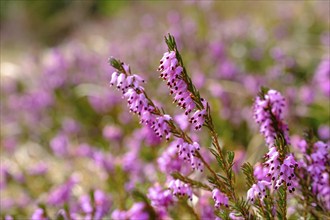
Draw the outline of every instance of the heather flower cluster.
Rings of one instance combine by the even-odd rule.
[[[264,157],[265,161],[263,164],[265,171],[261,169],[262,174],[261,177],[257,174],[259,176],[258,181],[254,184],[252,186],[247,193],[247,196],[250,201],[254,202],[256,197],[263,200],[267,195],[269,189],[272,188],[276,190],[283,186],[291,193],[295,191],[296,180],[295,169],[298,165],[292,153],[287,153],[287,147],[290,143],[290,141],[287,124],[284,122],[285,100],[279,92],[274,90],[270,90],[256,98],[254,106],[254,117],[256,121],[260,126],[260,132],[265,138],[265,140],[269,149],[268,153]]]
[[[284,115],[285,101],[282,95],[277,91],[273,90],[269,90],[263,97],[257,97],[255,101],[254,108],[254,115],[255,121],[259,124],[260,128],[260,132],[265,138],[267,145],[271,147],[274,145],[276,138],[279,134],[283,134],[283,138],[284,138],[287,144],[290,144],[289,132],[287,124],[285,124],[284,119]]]
[[[118,73],[117,71],[113,72],[110,83],[111,86],[117,85],[117,89],[122,91],[123,95],[127,100],[129,110],[140,117],[140,123],[146,125],[152,129],[155,133],[155,134],[161,138],[164,137],[169,140],[173,133],[173,129],[169,126],[173,126],[173,121],[172,117],[167,114],[162,114],[152,101],[148,98],[141,84],[145,81],[138,75],[131,75],[129,66],[116,60],[112,58],[110,60],[113,66],[123,71],[122,73]],[[192,169],[197,170],[203,171],[203,165],[200,159],[198,158],[196,153],[200,150],[200,145],[196,142],[188,142],[182,138],[174,137],[174,142],[177,148],[179,156],[183,161],[188,161],[191,165]]]
[[[144,92],[144,89],[141,84],[145,81],[138,75],[131,75],[127,76],[130,71],[129,66],[125,64],[122,65],[124,71],[123,73],[119,73],[115,71],[112,75],[110,83],[111,87],[115,85],[117,89],[122,91],[123,95],[127,100],[128,106],[130,111],[140,116],[140,123],[144,123],[154,130],[154,131],[160,138],[165,137],[168,141],[171,135],[170,130],[167,122],[172,118],[168,115],[157,115],[153,113],[155,111],[155,107],[151,105]]]
[[[314,143],[309,144],[304,140],[302,140],[300,146],[300,150],[305,153],[303,158],[298,162],[302,165],[299,170],[299,175],[301,175],[302,181],[306,181],[306,178],[310,178],[311,184],[310,193],[312,193],[320,204],[320,206],[327,210],[330,210],[330,193],[329,170],[330,166],[329,155],[330,152],[329,145],[321,141],[318,141]]]
[[[169,189],[171,190],[174,196],[179,197],[188,197],[191,201],[192,199],[193,193],[191,188],[188,184],[181,181],[177,179],[175,180],[171,180],[168,184]]]
[[[179,106],[185,110],[185,115],[193,114],[188,121],[192,123],[195,130],[200,130],[204,123],[206,114],[207,102],[202,98],[199,100],[202,102],[203,108],[199,109],[192,113],[192,112],[196,107],[195,101],[193,100],[193,96],[194,96],[188,87],[187,80],[183,72],[183,67],[179,63],[178,59],[176,57],[176,51],[165,52],[160,62],[160,65],[158,69],[161,72],[160,77],[164,79],[167,83],[167,85],[170,89],[170,93],[173,97],[175,103]]]

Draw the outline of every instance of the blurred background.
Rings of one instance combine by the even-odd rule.
[[[168,144],[160,141],[150,130],[139,125],[137,117],[130,115],[120,93],[108,85],[112,71],[107,61],[111,55],[129,64],[133,72],[139,74],[147,80],[146,90],[154,100],[168,112],[176,116],[179,124],[204,146],[204,153],[212,164],[212,159],[206,148],[211,142],[206,130],[196,134],[182,118],[183,111],[173,105],[165,84],[160,79],[157,70],[160,59],[167,48],[163,38],[168,32],[175,36],[187,69],[195,85],[210,103],[217,130],[224,147],[236,151],[237,183],[244,197],[246,191],[239,168],[243,160],[254,164],[261,159],[267,149],[253,119],[252,103],[262,85],[282,92],[287,102],[286,118],[292,137],[292,150],[299,146],[299,142],[305,131],[310,131],[319,139],[329,143],[330,137],[330,87],[330,50],[330,6],[328,1],[112,1],[85,0],[81,1],[62,0],[52,1],[18,1],[2,0],[0,9],[1,69],[1,123],[0,214],[2,218],[7,215],[19,217],[31,216],[38,204],[46,204],[51,214],[64,207],[70,206],[78,215],[85,215],[80,207],[80,197],[98,189],[108,195],[109,212],[104,215],[110,216],[114,209],[130,209],[134,199],[130,193],[135,188],[145,194],[149,186],[156,181],[162,182],[165,178],[157,164],[157,158],[163,154]],[[189,213],[178,206],[171,211],[174,217],[181,213],[189,217]]]

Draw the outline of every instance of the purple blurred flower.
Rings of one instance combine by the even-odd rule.
[[[128,219],[128,215],[126,211],[122,210],[119,210],[117,209],[113,211],[111,215],[111,218],[114,220],[124,220]]]
[[[211,42],[209,45],[209,50],[211,53],[212,58],[216,61],[217,61],[222,58],[225,54],[225,48],[224,44],[223,44],[220,42]]]
[[[111,125],[107,125],[109,126],[105,126],[103,130],[103,137],[110,141],[116,141],[120,140],[120,139],[122,136],[122,131],[119,127]]]
[[[200,218],[203,219],[215,219],[214,209],[213,205],[210,204],[210,198],[212,197],[212,193],[208,191],[203,191],[199,197],[198,203],[198,207],[200,211]]]
[[[273,59],[277,61],[282,61],[285,56],[283,51],[282,49],[278,47],[275,47],[271,49],[270,54]]]
[[[127,213],[128,213],[129,219],[136,219],[143,220],[147,220],[149,219],[149,215],[147,211],[145,211],[145,204],[141,202],[137,203],[135,203]]]
[[[17,145],[17,140],[14,138],[8,138],[4,139],[2,143],[1,143],[5,150],[9,152],[10,153],[12,153],[15,149]]]
[[[187,129],[188,125],[189,127],[189,123],[187,115],[186,116],[183,112],[183,114],[181,114],[174,116],[174,121],[179,125],[180,129],[184,130]]]
[[[113,171],[114,167],[114,161],[112,155],[108,153],[105,153],[101,151],[94,151],[93,156],[92,155],[95,164],[106,171],[108,173]]]
[[[98,113],[106,113],[110,111],[113,107],[121,101],[120,96],[119,98],[116,94],[106,91],[101,95],[95,96],[97,95],[90,95],[88,96],[88,100],[93,109]]]
[[[191,169],[187,166],[187,163],[183,163],[183,162],[179,157],[178,159],[177,149],[176,145],[177,146],[176,142],[171,142],[171,143],[161,155],[162,156],[158,157],[157,161],[159,168],[163,173],[170,174],[175,171],[177,171],[183,174],[187,174],[189,173]]]
[[[45,60],[44,63],[44,72],[43,81],[47,83],[45,84],[52,89],[55,89],[60,87],[64,84],[67,79],[67,75],[62,73],[66,73],[68,69],[68,63],[62,52],[58,49],[53,49],[48,55]]]
[[[306,174],[311,176],[312,187],[311,190],[316,197],[324,204],[326,209],[330,211],[330,188],[329,173],[327,168],[330,166],[329,157],[329,146],[323,142],[319,141],[313,144],[312,149],[310,149],[311,153],[308,155],[305,154],[305,158],[300,160],[301,167],[306,171]],[[304,177],[307,178],[309,177]]]
[[[52,205],[61,205],[67,202],[68,202],[72,192],[72,189],[77,182],[77,179],[74,177],[70,177],[70,179],[66,182],[63,184],[52,189],[49,194],[47,200],[48,203]]]
[[[321,140],[325,140],[326,141],[330,139],[330,126],[326,125],[321,125],[323,126],[320,126],[318,130],[318,134]]]
[[[10,175],[9,170],[7,166],[2,164],[0,167],[0,190],[4,189],[7,185],[8,180],[9,182]]]
[[[81,144],[77,147],[75,151],[75,155],[78,156],[92,158],[94,153],[94,148],[89,145],[85,143],[84,143],[82,144]]]
[[[10,198],[6,198],[2,196],[0,198],[0,210],[2,214],[3,212],[11,209],[15,207],[16,205],[14,199]]]
[[[59,134],[53,138],[50,142],[50,144],[51,148],[56,156],[61,156],[59,157],[67,156],[69,152],[68,147],[69,142],[68,137],[64,134]]]
[[[305,141],[307,140],[305,140],[300,137],[296,135],[294,136],[292,136],[292,146],[300,151],[304,153],[306,153],[308,146],[307,142]]]
[[[85,219],[90,219],[101,220],[109,211],[111,205],[110,198],[103,191],[99,190],[95,190],[94,193],[94,200],[92,204],[89,195],[85,195],[80,198],[80,204],[83,211],[86,214]]]
[[[69,118],[67,118],[63,120],[62,125],[62,129],[64,133],[69,134],[77,134],[75,133],[79,132],[80,127],[79,126],[78,122],[73,119]]]
[[[325,96],[330,97],[330,58],[328,57],[321,61],[315,72],[314,76],[314,80],[317,85],[317,86]]]
[[[31,215],[31,220],[49,220],[49,219],[46,215],[45,211],[41,208],[37,208],[34,212],[32,216]]]
[[[300,88],[300,92],[299,92],[301,100],[302,100],[304,104],[309,105],[313,103],[315,94],[314,94],[313,90],[315,89],[305,86],[304,86]]]
[[[161,141],[160,137],[156,135],[154,131],[149,127],[142,127],[142,128],[135,131],[132,138],[130,142],[130,146],[132,146],[132,147],[136,145],[136,146],[140,145],[137,143],[144,141],[147,146],[160,146],[158,145],[162,142]]]
[[[223,60],[222,60],[218,67],[217,74],[220,78],[221,79],[233,80],[239,72],[239,71],[236,65],[232,61],[227,58]]]
[[[44,162],[40,162],[38,163],[29,169],[29,174],[33,176],[36,175],[43,175],[47,173],[48,171],[48,165]]]
[[[173,197],[171,191],[167,189],[163,189],[157,182],[154,186],[149,188],[147,196],[150,200],[151,201],[151,205],[155,207],[156,208],[160,207],[159,208],[163,207],[167,208],[169,206],[173,204]]]
[[[147,220],[149,219],[149,215],[148,214],[145,210],[145,204],[141,202],[140,203],[136,203],[132,206],[130,210],[125,211],[121,210],[114,210],[111,216],[112,219],[117,220],[132,219]]]
[[[8,215],[6,215],[4,220],[14,220],[14,218],[12,216]]]

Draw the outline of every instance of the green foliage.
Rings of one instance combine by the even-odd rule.
[[[235,158],[235,153],[233,151],[229,151],[227,152],[228,164],[232,165],[230,164],[233,164],[234,156]]]
[[[249,201],[244,200],[243,198],[239,198],[233,206],[233,210],[234,209],[238,212],[246,219],[256,219],[255,214],[251,211],[250,210],[250,206],[248,202]]]
[[[286,186],[281,186],[277,191],[276,195],[277,215],[278,219],[283,220],[287,219],[286,214],[287,216],[287,193]]]
[[[261,99],[265,99],[265,95],[268,93],[269,89],[269,88],[262,86],[258,94],[258,95]]]
[[[249,188],[253,187],[251,186],[256,183],[256,181],[254,177],[254,172],[253,168],[251,164],[247,162],[242,165],[242,169],[245,176],[247,187]]]
[[[113,58],[115,57],[110,57],[108,61],[110,65],[116,69],[121,73],[125,73],[128,74],[123,67],[123,62],[120,61],[120,60]]]
[[[224,220],[230,220],[229,213],[230,215],[230,211],[226,208],[221,208],[221,210],[216,210],[215,213],[217,216]]]

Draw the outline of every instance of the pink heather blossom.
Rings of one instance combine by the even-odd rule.
[[[217,189],[213,189],[212,194],[212,196],[215,202],[215,206],[216,208],[220,208],[220,206],[230,207],[228,205],[229,198],[228,200],[228,197],[226,195],[219,190]]]
[[[157,208],[158,207],[162,207],[166,208],[172,204],[173,204],[173,197],[171,191],[168,189],[163,189],[157,182],[154,186],[149,188],[147,196],[150,200],[151,201],[151,205]]]
[[[130,76],[126,76],[126,74],[114,72],[112,75],[112,78],[110,82],[111,85],[117,85],[117,88],[122,90],[124,96],[127,100],[130,111],[140,116],[140,123],[146,124],[148,126],[155,132],[155,134],[161,138],[164,137],[169,140],[171,136],[171,130],[168,123],[172,120],[172,117],[166,114],[164,115],[158,115],[154,114],[155,107],[150,103],[146,96],[144,92],[144,88],[139,84],[144,82],[139,76],[135,75]],[[191,144],[186,142],[180,138],[176,138],[175,140],[177,143],[177,147],[179,151],[179,158],[180,158],[190,163],[193,169],[203,171],[203,165],[200,159],[196,155],[196,151],[200,150],[199,144],[196,141]],[[201,113],[198,109],[192,118],[193,122],[196,126],[195,128],[200,128],[204,122],[205,109]],[[206,109],[207,102],[205,100],[201,101]],[[129,67],[126,66],[127,71],[129,71]]]
[[[110,199],[103,191],[99,190],[95,190],[94,193],[94,200],[92,203],[89,195],[85,195],[80,198],[80,204],[81,208],[85,214],[86,214],[85,219],[91,219],[93,214],[93,219],[97,220],[101,220],[109,211],[110,207]]]
[[[182,78],[183,68],[184,67],[180,66],[178,60],[177,60],[175,51],[165,52],[160,62],[160,65],[158,69],[161,72],[160,77],[166,81],[168,86],[170,90],[170,94],[172,95],[174,100],[181,108],[185,109],[185,114],[188,115],[196,108],[196,104],[192,98],[192,95],[188,88],[186,81]],[[202,101],[205,109],[197,110],[190,119],[190,120],[194,125],[195,130],[200,130],[204,123],[205,119],[207,102],[203,98]]]
[[[288,132],[288,127],[285,123],[283,114],[285,105],[285,100],[278,91],[270,90],[262,97],[257,97],[254,106],[255,115],[254,116],[256,121],[260,126],[260,131],[264,136],[269,149],[269,151],[265,156],[266,160],[263,167],[258,166],[254,173],[258,181],[258,182],[252,186],[248,193],[248,198],[251,202],[257,195],[261,200],[264,198],[266,190],[271,184],[276,191],[281,185],[285,184],[289,192],[291,193],[295,191],[296,177],[294,173],[294,170],[298,165],[293,155],[289,153],[281,156],[276,145],[275,140],[281,136],[283,136],[286,145],[290,144],[290,140]],[[265,176],[265,171],[268,174]]]
[[[267,189],[269,189],[272,183],[265,181],[261,180],[263,181],[258,181],[258,183],[252,185],[252,187],[248,190],[247,195],[248,200],[252,202],[256,201],[255,200],[255,198],[259,198],[259,199],[263,200],[263,198],[267,197],[266,193]]]
[[[140,116],[140,122],[147,125],[154,130],[154,131],[160,138],[165,137],[168,141],[171,135],[169,125],[166,123],[172,118],[168,115],[155,115],[153,112],[154,108],[149,102],[147,98],[144,93],[144,88],[140,84],[144,82],[144,81],[140,76],[136,75],[131,75],[127,76],[126,74],[122,73],[114,72],[111,78],[110,85],[116,85],[117,89],[122,91],[123,95],[127,100],[128,106],[131,112]],[[129,67],[124,64],[124,68],[126,68],[126,72],[129,72]]]
[[[260,126],[260,133],[264,135],[267,145],[271,148],[274,144],[277,136],[277,132],[281,132],[283,135],[285,140],[287,144],[290,144],[290,140],[289,136],[288,127],[284,120],[284,113],[283,115],[285,105],[285,101],[281,94],[274,90],[269,90],[266,95],[262,98],[258,96],[255,101],[254,106],[254,117],[256,121]]]
[[[301,167],[307,171],[310,174],[312,183],[312,189],[311,187],[312,192],[316,195],[318,199],[324,203],[326,208],[330,211],[330,189],[329,172],[328,167],[330,166],[329,157],[329,146],[323,142],[319,141],[314,143],[311,150],[311,154],[306,156],[305,160],[303,159],[300,160]]]
[[[296,135],[292,137],[292,146],[301,152],[306,153],[307,149],[308,149],[308,145],[306,141],[307,140],[305,140],[300,137]]]
[[[195,130],[200,130],[202,126],[203,125],[205,120],[206,110],[204,109],[202,110],[197,110],[190,119],[190,123],[191,121],[194,125]]]
[[[72,189],[77,182],[77,179],[73,177],[71,177],[68,181],[61,185],[55,188],[49,193],[48,198],[47,200],[49,204],[54,205],[61,205],[68,201],[71,195],[72,191]]]
[[[187,184],[183,182],[178,179],[174,180],[171,180],[168,184],[169,189],[171,190],[174,196],[179,197],[183,197],[187,196],[192,202],[192,197],[193,193],[191,187]]]
[[[187,174],[189,173],[191,169],[187,166],[187,163],[183,163],[182,158],[181,160],[178,156],[177,144],[176,141],[173,141],[158,158],[157,160],[158,166],[161,171],[166,174],[170,174],[176,171],[181,173],[183,174]]]
[[[284,182],[286,184],[290,193],[296,190],[293,186],[295,178],[294,170],[298,165],[298,164],[295,160],[292,154],[287,154],[285,158],[282,163],[279,158],[279,153],[275,147],[272,147],[266,156],[267,160],[264,165],[268,168],[268,174],[266,175],[270,176],[271,180],[275,182],[274,190],[278,189]]]
[[[259,181],[263,180],[270,181],[271,178],[268,175],[267,177],[268,172],[268,168],[264,166],[260,163],[257,163],[254,167],[254,177]]]
[[[185,161],[189,162],[194,170],[200,170],[202,173],[203,169],[203,164],[201,160],[196,156],[196,152],[199,151],[200,151],[200,147],[198,143],[196,142],[192,142],[194,143],[190,144],[186,142],[182,139],[181,138],[177,138],[176,141],[176,146],[178,150],[179,158],[183,159]]]

